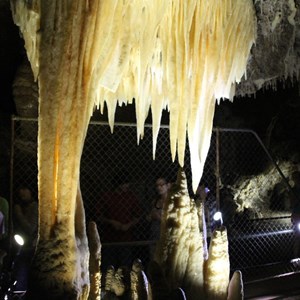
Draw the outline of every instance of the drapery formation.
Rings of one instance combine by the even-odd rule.
[[[200,181],[210,141],[215,100],[224,97],[232,98],[234,85],[244,74],[250,49],[255,39],[255,18],[252,0],[180,0],[127,0],[123,1],[79,0],[11,0],[14,20],[21,30],[32,69],[39,84],[38,178],[40,219],[37,257],[43,259],[43,252],[54,253],[40,268],[41,278],[45,285],[57,286],[57,291],[65,289],[81,294],[86,289],[88,272],[85,266],[87,255],[78,256],[87,252],[87,243],[84,231],[76,229],[75,216],[80,191],[79,180],[80,160],[89,121],[95,106],[107,105],[111,127],[113,127],[115,107],[119,103],[135,100],[138,138],[143,137],[143,126],[150,107],[152,112],[154,149],[159,128],[162,109],[166,107],[170,110],[170,135],[172,156],[174,160],[177,152],[179,162],[183,166],[186,137],[188,132],[194,191]],[[53,268],[52,263],[55,255],[57,265]],[[53,251],[58,244],[62,251]]]

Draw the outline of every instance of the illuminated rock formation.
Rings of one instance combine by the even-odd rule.
[[[227,291],[229,283],[229,277],[230,267],[228,250],[228,246],[227,231],[225,227],[222,227],[215,230],[212,235],[210,244],[209,248],[209,252],[208,259],[205,264],[205,284],[206,298],[207,300],[212,299],[227,299]]]
[[[181,286],[184,291],[187,299],[191,300],[206,299],[217,299],[221,300],[232,299],[243,299],[243,285],[240,271],[236,272],[230,282],[230,266],[228,250],[228,241],[226,228],[222,226],[214,230],[210,241],[208,257],[206,252],[206,248],[205,226],[201,213],[199,215],[194,200],[189,197],[186,178],[184,173],[181,169],[178,173],[177,182],[172,186],[167,200],[164,204],[161,228],[161,235],[156,249],[155,260],[161,268],[171,291]]]
[[[112,127],[116,104],[135,99],[138,137],[143,137],[143,127],[150,105],[152,110],[154,149],[159,128],[162,107],[170,108],[170,133],[172,157],[178,154],[179,162],[183,165],[186,136],[188,132],[194,191],[200,180],[210,141],[215,103],[216,99],[233,97],[235,84],[244,74],[251,46],[255,40],[256,26],[252,0],[202,0],[178,1],[157,0],[153,1],[47,0],[11,0],[13,16],[23,35],[28,56],[35,78],[39,84],[39,129],[38,140],[39,236],[33,271],[35,283],[31,290],[44,295],[43,291],[51,291],[51,299],[86,299],[89,292],[88,260],[89,254],[79,180],[80,160],[89,121],[95,105],[103,107],[106,101]]]
[[[164,206],[161,227],[161,233],[154,259],[161,267],[172,290],[181,286],[188,295],[188,299],[200,299],[204,297],[204,255],[206,248],[204,251],[204,245],[203,233],[200,229],[198,217],[198,212],[194,200],[190,198],[187,188],[187,183],[184,171],[179,171],[177,181],[172,187],[168,198]]]

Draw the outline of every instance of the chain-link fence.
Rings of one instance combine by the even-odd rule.
[[[153,160],[151,126],[146,126],[144,137],[137,146],[136,124],[115,124],[113,135],[107,123],[91,122],[86,139],[82,158],[80,179],[87,220],[93,220],[97,222],[103,245],[103,253],[107,255],[107,260],[112,259],[112,254],[116,254],[118,259],[132,259],[139,256],[146,265],[149,260],[149,248],[154,242],[149,235],[150,223],[147,219],[155,195],[155,180],[161,176],[175,182],[179,166],[177,161],[172,162],[170,152],[168,127],[162,127],[159,133],[155,160]],[[208,207],[212,210],[216,201],[223,214],[223,220],[228,230],[231,270],[241,269],[249,278],[263,265],[289,261],[293,256],[293,244],[294,234],[291,226],[289,208],[286,200],[276,199],[273,192],[276,185],[280,184],[288,188],[280,170],[266,151],[256,135],[252,131],[242,130],[214,129],[202,180],[210,190],[207,200]],[[16,198],[16,192],[19,186],[28,186],[37,196],[37,121],[33,119],[23,119],[13,118],[14,132],[12,151],[13,178],[12,199]],[[138,222],[130,233],[123,233],[119,238],[113,239],[101,221],[107,213],[121,214],[123,219],[128,221],[132,218],[138,217]],[[110,203],[104,199],[112,197],[110,193],[116,189],[116,185],[125,181],[130,183],[130,200],[115,198]],[[189,155],[189,148],[186,149],[185,168],[191,195],[191,177]],[[244,197],[242,194],[239,190],[244,190]]]

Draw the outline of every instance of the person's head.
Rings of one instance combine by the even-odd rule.
[[[156,190],[159,196],[166,196],[169,190],[171,185],[166,178],[160,177],[156,180],[155,187],[156,185]]]
[[[33,198],[32,200],[32,194],[30,189],[26,187],[21,187],[18,191],[18,196],[21,203],[24,204],[32,202]]]

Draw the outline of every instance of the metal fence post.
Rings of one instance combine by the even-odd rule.
[[[242,270],[244,278],[248,279],[250,274],[258,274],[257,266],[286,261],[292,257],[293,233],[287,212],[280,207],[270,207],[271,193],[276,182],[288,183],[279,167],[253,131],[237,129],[214,128],[210,147],[204,168],[203,177],[208,187],[215,188],[213,199],[213,209],[222,209],[224,223],[228,231],[230,262],[232,270],[238,269]],[[170,151],[169,130],[168,126],[162,126],[158,136],[155,162],[152,156],[152,144],[151,125],[145,124],[145,135],[138,146],[136,142],[136,124],[116,123],[112,135],[107,122],[97,122],[91,121],[88,131],[81,161],[80,179],[87,221],[92,220],[98,222],[100,237],[104,231],[98,219],[98,214],[102,199],[102,194],[114,189],[114,175],[124,172],[130,177],[134,193],[138,196],[142,210],[141,221],[136,228],[134,240],[126,243],[119,242],[111,244],[103,239],[103,249],[114,251],[115,247],[125,245],[134,249],[135,257],[139,257],[143,261],[148,258],[149,246],[155,242],[149,237],[149,222],[146,218],[152,206],[152,202],[155,197],[155,181],[158,176],[165,175],[171,179],[175,179],[179,166],[178,161],[172,162]],[[15,187],[24,181],[31,188],[37,187],[37,160],[36,153],[37,149],[36,140],[38,123],[36,119],[21,118],[14,116],[12,120],[11,128],[10,195],[10,204],[12,208]],[[243,190],[253,193],[246,199],[254,198],[258,204],[263,202],[271,215],[247,215],[247,211],[237,211],[231,204],[240,202],[235,198],[234,191],[243,192]],[[274,168],[273,177],[264,176],[264,180],[257,185],[256,178],[262,175],[265,168],[271,162]],[[185,163],[189,187],[191,187],[191,176],[189,150],[187,147],[185,155]],[[240,184],[235,191],[235,183],[254,183],[249,186]],[[257,206],[251,208],[257,213]],[[122,206],[123,211],[127,210],[127,206]],[[270,193],[266,194],[267,189]]]
[[[216,168],[215,172],[216,182],[216,205],[217,211],[220,211],[220,175],[219,154],[219,129],[217,126],[216,131]]]
[[[9,253],[8,254],[9,261],[10,261],[12,253],[13,230],[13,189],[14,169],[14,154],[15,134],[15,116],[11,116],[11,138],[10,143],[11,141],[10,150],[10,176],[9,185],[10,183],[9,192],[9,218],[8,239],[9,245],[8,249]]]

